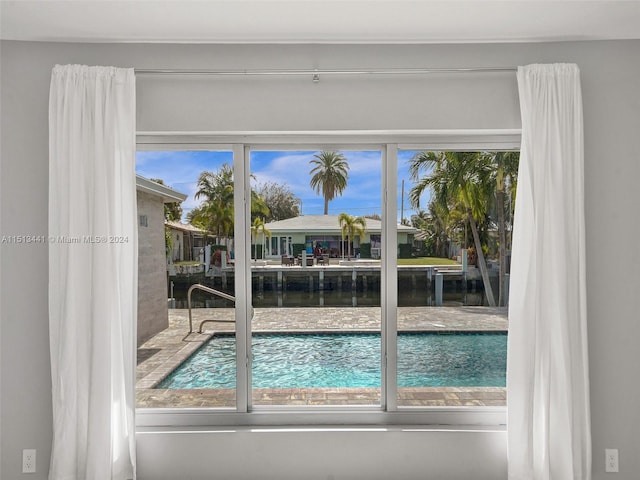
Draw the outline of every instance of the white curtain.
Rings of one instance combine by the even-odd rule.
[[[70,65],[55,67],[52,72],[49,112],[50,133],[49,206],[49,311],[53,412],[53,441],[49,479],[125,480],[135,478],[135,427],[134,423],[135,341],[137,305],[137,224],[135,178],[135,77],[132,69]]]
[[[522,120],[522,141],[516,203],[510,290],[508,354],[508,428],[509,480],[562,480],[591,478],[591,453],[587,337],[583,171],[583,119],[579,69],[573,64],[528,65],[517,70]]]

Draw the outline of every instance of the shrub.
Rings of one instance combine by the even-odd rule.
[[[411,258],[412,249],[412,245],[410,244],[399,244],[398,247],[398,258]]]

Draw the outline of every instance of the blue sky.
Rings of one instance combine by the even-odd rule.
[[[215,171],[224,163],[232,164],[232,153],[228,151],[138,151],[136,158],[136,173],[147,178],[160,178],[171,188],[189,196],[182,205],[185,214],[201,202],[193,197],[197,189],[197,178],[203,170]],[[309,161],[317,151],[254,151],[251,155],[251,172],[256,179],[251,182],[255,186],[269,181],[287,185],[296,196],[302,199],[302,212],[307,215],[323,213],[323,198],[309,187],[311,165]],[[377,151],[342,151],[349,164],[349,181],[344,193],[329,203],[329,214],[337,214],[344,212],[354,215],[381,214],[381,153]],[[413,211],[409,208],[408,195],[411,184],[408,172],[408,161],[415,152],[400,151],[398,162],[398,220],[400,216],[401,179],[405,179],[404,217],[409,219]],[[421,203],[426,206],[426,200]]]

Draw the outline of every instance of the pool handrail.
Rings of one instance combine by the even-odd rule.
[[[236,299],[235,297],[226,293],[206,286],[201,284],[193,284],[188,290],[187,297],[187,301],[189,320],[189,334],[193,333],[192,322],[191,294],[193,290],[197,289],[216,295],[220,297],[234,302],[235,304]],[[228,323],[235,322],[235,320],[222,320],[224,319],[214,320],[211,319],[207,320],[203,320],[200,324],[199,328],[198,333],[202,333],[202,327],[204,323],[211,322],[223,322]]]

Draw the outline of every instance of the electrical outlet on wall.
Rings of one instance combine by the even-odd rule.
[[[618,449],[605,449],[605,455],[606,459],[605,468],[605,472],[610,473],[619,473]]]
[[[23,464],[22,473],[36,473],[36,449],[23,449]]]

